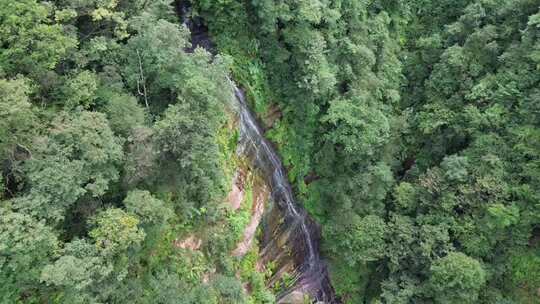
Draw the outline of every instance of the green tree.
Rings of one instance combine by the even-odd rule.
[[[328,139],[335,144],[343,148],[344,152],[348,155],[355,155],[359,157],[364,155],[371,156],[388,140],[390,129],[388,120],[382,111],[378,110],[376,105],[372,105],[360,98],[353,100],[341,100],[333,101],[330,105],[327,116],[323,117],[323,121],[333,125],[335,129],[328,132]]]
[[[104,285],[110,284],[114,285],[114,281],[108,280],[110,276],[114,274],[114,268],[111,260],[105,259],[100,255],[97,247],[84,239],[75,239],[68,243],[65,243],[64,247],[61,251],[61,256],[52,263],[44,267],[41,273],[40,280],[55,291],[52,293],[61,298],[63,303],[90,303],[99,302],[99,299],[106,298]]]
[[[329,244],[332,255],[338,255],[352,267],[359,263],[365,263],[379,260],[385,256],[386,250],[385,246],[386,226],[384,220],[374,215],[369,215],[362,218],[356,215],[351,215],[346,213],[340,215],[341,223],[325,227],[323,237],[334,240]]]
[[[117,94],[113,93],[109,98],[107,105],[105,107],[105,111],[111,128],[114,132],[127,138],[127,137],[131,135],[134,129],[145,125],[147,119],[145,110],[139,105],[136,98],[127,94]]]
[[[38,74],[54,68],[77,44],[77,40],[65,34],[63,26],[54,22],[52,18],[52,7],[34,0],[24,0],[15,2],[8,0],[1,0],[0,5],[0,19],[3,27],[0,33],[0,41],[2,45],[0,52],[0,66],[2,71],[10,76],[14,76],[18,73],[25,73]]]
[[[2,303],[14,303],[22,299],[24,293],[33,296],[40,289],[39,285],[40,273],[43,267],[48,264],[58,248],[59,242],[54,231],[42,222],[37,220],[29,215],[9,210],[9,207],[1,206],[0,211],[0,280],[2,283],[0,287],[0,296]]]
[[[477,303],[479,292],[485,286],[487,278],[486,272],[481,264],[476,260],[458,252],[453,252],[434,262],[430,269],[431,273],[428,286],[432,296],[436,303]]]
[[[155,146],[153,135],[153,129],[146,127],[135,127],[128,138],[128,140],[124,170],[124,182],[127,186],[129,188],[141,182],[149,182],[156,172],[158,168],[157,163],[157,149]]]
[[[173,164],[169,169],[175,170],[172,172],[168,171],[176,180],[176,184],[183,188],[183,199],[187,206],[176,206],[188,211],[190,207],[198,208],[202,207],[209,208],[214,208],[218,199],[223,193],[224,185],[223,174],[219,161],[219,151],[216,138],[217,132],[216,125],[209,124],[205,113],[190,104],[183,103],[168,107],[162,120],[158,121],[155,126],[155,138],[159,151],[162,169]]]
[[[63,94],[62,99],[66,109],[74,109],[78,107],[87,110],[93,106],[97,97],[98,83],[97,77],[94,73],[87,71],[82,71],[82,72],[68,79],[62,91]]]
[[[102,33],[108,36],[118,39],[126,39],[129,35],[127,31],[128,24],[125,12],[120,11],[119,3],[125,1],[113,0],[91,0],[87,1],[75,0],[60,0],[61,7],[76,13],[79,29],[88,37],[94,36],[94,29],[100,28]]]
[[[131,248],[138,246],[145,239],[145,234],[143,230],[138,227],[139,221],[136,217],[132,216],[120,209],[114,208],[110,208],[97,215],[92,224],[96,227],[92,229],[89,234],[94,241],[100,253],[106,256],[113,256],[121,253]]]
[[[173,216],[172,211],[165,203],[151,195],[150,192],[143,190],[134,190],[129,192],[123,202],[127,211],[138,216],[140,219],[142,224],[155,225],[160,226],[165,224]]]
[[[141,298],[141,303],[148,304],[157,303],[159,304],[196,303],[190,300],[192,297],[190,292],[188,292],[188,287],[186,283],[181,281],[179,277],[175,274],[170,273],[166,271],[162,271],[154,275],[152,275],[149,280],[148,288],[146,289],[147,293]],[[212,296],[208,296],[203,299],[209,303],[215,304],[215,300]]]
[[[117,167],[120,163],[123,157],[121,142],[111,131],[104,114],[92,112],[80,112],[75,114],[62,113],[55,119],[47,137],[43,137],[36,140],[34,146],[35,152],[32,158],[25,164],[30,190],[27,197],[17,200],[18,207],[23,208],[29,212],[43,218],[51,219],[57,221],[63,219],[66,209],[87,193],[94,197],[102,196],[108,188],[109,182],[117,180],[119,176]]]
[[[247,303],[247,299],[244,293],[242,285],[235,277],[230,277],[219,275],[213,280],[212,285],[218,294],[218,302],[216,303],[224,304],[243,303]]]
[[[31,141],[32,136],[36,133],[34,128],[37,118],[35,115],[29,96],[31,92],[31,88],[29,80],[23,77],[10,80],[0,79],[0,159],[6,159],[13,150],[14,146],[18,144],[25,146]]]

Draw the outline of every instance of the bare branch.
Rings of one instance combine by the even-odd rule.
[[[149,107],[147,95],[147,91],[146,86],[144,74],[142,64],[142,60],[138,49],[136,50],[139,62],[139,78],[137,81],[137,86],[138,94],[144,97],[145,103],[146,108],[148,109]],[[140,86],[142,83],[142,92]]]

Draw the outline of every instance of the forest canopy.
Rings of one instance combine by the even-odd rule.
[[[182,11],[183,1],[161,0],[0,0],[0,303],[274,303],[287,282],[270,283],[272,264],[260,271],[256,245],[243,259],[230,255],[252,215],[248,204],[233,212],[225,203],[235,171],[244,164],[234,155],[239,133],[230,107],[234,94],[230,78],[245,90],[249,104],[265,127],[265,135],[277,146],[297,198],[322,230],[321,256],[326,260],[337,300],[343,303],[533,304],[539,302],[540,267],[540,3],[536,0],[192,0],[189,15]],[[190,17],[204,25],[214,44],[212,50],[196,46],[185,20]]]

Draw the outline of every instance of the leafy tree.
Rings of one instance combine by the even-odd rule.
[[[108,125],[105,115],[93,112],[81,112],[76,114],[61,114],[55,119],[47,137],[38,139],[35,144],[36,153],[25,165],[29,184],[31,188],[27,197],[16,201],[20,206],[30,212],[44,218],[56,220],[62,219],[67,208],[87,193],[95,197],[103,195],[108,188],[108,183],[118,179],[118,171],[116,167],[122,160],[123,154],[120,140],[114,136]]]
[[[104,262],[96,257],[81,259],[70,255],[60,257],[54,264],[48,265],[44,268],[40,279],[48,285],[53,285],[58,289],[62,290],[62,297],[65,303],[90,303],[96,300],[87,290],[92,285],[109,271],[106,266],[100,266]]]
[[[4,179],[2,175],[0,175],[0,201],[4,199],[3,198],[5,194],[4,194],[6,190],[6,185],[5,187]]]
[[[100,298],[106,297],[103,286],[107,284],[115,284],[107,279],[113,274],[114,268],[110,261],[103,258],[99,253],[98,248],[94,245],[83,239],[75,239],[65,245],[61,252],[62,255],[52,263],[44,267],[41,273],[41,281],[54,290],[53,294],[57,294],[66,303],[89,303],[98,302]]]
[[[150,177],[154,175],[157,168],[157,153],[153,137],[153,130],[146,127],[135,127],[132,130],[128,140],[125,164],[124,169],[124,182],[129,187],[143,181],[149,181]]]
[[[0,18],[3,27],[0,33],[0,41],[3,46],[0,50],[0,66],[2,71],[11,77],[19,73],[27,73],[38,74],[54,68],[77,44],[77,40],[65,34],[63,26],[53,21],[51,7],[35,0],[14,1],[4,0],[0,4]]]
[[[396,207],[399,208],[399,212],[407,214],[416,210],[418,204],[417,197],[417,190],[415,186],[407,182],[403,182],[394,188],[394,198]]]
[[[486,282],[486,272],[478,261],[463,254],[458,252],[454,252],[434,262],[430,269],[431,273],[428,285],[432,295],[436,303],[476,303],[479,291],[483,288]]]
[[[242,285],[236,278],[232,277],[227,277],[222,275],[218,275],[214,280],[212,284],[218,294],[218,303],[228,304],[229,303],[246,303],[247,301],[246,297],[245,297]]]
[[[163,110],[162,102],[166,105],[175,101],[174,96],[171,99],[171,94],[181,81],[182,77],[182,64],[179,62],[185,62],[187,56],[183,49],[188,46],[188,32],[183,28],[175,24],[170,23],[164,20],[152,20],[148,17],[140,20],[136,27],[140,34],[131,38],[125,50],[125,59],[128,63],[123,66],[123,74],[129,86],[143,99],[147,106],[153,108],[159,106]]]
[[[220,168],[218,147],[215,140],[216,130],[212,125],[207,123],[204,112],[200,111],[190,104],[177,104],[168,108],[162,120],[158,121],[155,126],[155,138],[159,150],[161,162],[168,164],[172,161],[175,165],[173,175],[177,180],[177,184],[182,185],[183,193],[187,206],[179,206],[187,209],[191,207],[199,208],[204,206],[212,207],[223,190],[223,173]]]
[[[141,303],[155,303],[164,304],[187,303],[191,303],[191,293],[187,292],[187,287],[185,283],[181,281],[177,275],[169,273],[166,271],[162,271],[150,278],[147,290],[147,295],[143,296]],[[215,299],[211,297],[207,297],[203,299],[209,303],[215,303]]]
[[[420,290],[419,282],[414,277],[410,277],[406,275],[396,277],[392,277],[386,280],[381,283],[382,289],[381,297],[385,302],[392,303],[404,304],[412,302],[418,297],[418,293]]]
[[[327,122],[335,126],[335,130],[328,132],[328,139],[335,144],[343,148],[344,152],[348,155],[356,155],[360,157],[364,155],[370,156],[378,150],[384,142],[388,140],[390,127],[387,119],[385,115],[373,105],[370,105],[361,99],[353,100],[339,100],[331,103],[327,116],[323,117],[323,122]]]
[[[354,214],[351,220],[347,214],[341,214],[343,225],[334,225],[325,229],[323,236],[329,239],[334,239],[330,249],[333,255],[340,255],[350,266],[354,266],[358,263],[363,263],[376,261],[384,256],[386,251],[385,244],[386,225],[383,219],[373,215],[362,218]]]
[[[122,209],[110,208],[97,215],[93,222],[94,227],[89,234],[95,242],[98,249],[103,255],[108,256],[115,255],[123,252],[140,244],[144,239],[145,235],[144,231],[139,228],[139,220],[135,217],[126,213]]]
[[[33,294],[40,289],[39,282],[41,269],[48,263],[58,249],[59,243],[57,236],[54,231],[43,222],[39,221],[27,214],[11,211],[9,207],[1,206],[0,211],[0,279],[2,283],[0,287],[0,295],[3,303],[13,303],[22,299],[25,294]]]
[[[91,36],[94,34],[92,30],[95,28],[99,28],[108,35],[120,39],[126,39],[129,35],[127,31],[128,23],[124,12],[120,11],[118,6],[121,1],[117,0],[92,0],[88,1],[74,0],[62,0],[55,2],[60,2],[61,7],[65,10],[76,13],[79,28],[83,31],[86,37]]]
[[[98,81],[97,77],[94,73],[87,71],[83,71],[77,75],[73,77],[68,79],[63,90],[63,94],[62,98],[67,109],[73,109],[77,107],[81,107],[83,109],[88,109],[93,106],[97,97]]]
[[[129,192],[123,202],[127,211],[138,216],[143,224],[158,225],[164,225],[172,216],[172,211],[160,200],[152,196],[150,192],[142,190],[134,190]]]
[[[135,128],[144,126],[146,122],[146,112],[138,103],[136,98],[130,95],[124,94],[112,94],[109,98],[107,105],[105,106],[105,110],[111,129],[116,133],[125,137],[129,136]]]
[[[4,159],[8,157],[16,144],[27,145],[35,132],[34,130],[36,119],[29,96],[31,92],[31,86],[29,80],[21,77],[11,80],[0,79],[0,158]]]
[[[516,302],[520,301],[525,302],[535,299],[536,286],[540,283],[539,257],[535,248],[524,252],[511,252],[509,260],[509,266],[508,282],[513,286]]]

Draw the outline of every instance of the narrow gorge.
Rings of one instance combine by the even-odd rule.
[[[263,218],[259,228],[262,232],[260,243],[261,251],[260,262],[264,265],[271,263],[276,266],[267,284],[271,285],[281,278],[285,274],[290,275],[292,281],[289,288],[277,295],[278,303],[289,303],[306,296],[322,303],[337,303],[335,297],[325,262],[321,258],[319,250],[320,234],[320,229],[307,213],[297,202],[287,177],[287,173],[275,149],[270,141],[265,138],[263,129],[250,109],[243,91],[231,79],[230,84],[234,90],[235,100],[231,105],[239,120],[240,136],[237,154],[241,157],[247,158],[251,164],[250,169],[260,176],[270,191],[270,201],[264,211]],[[184,26],[190,30],[191,36],[191,52],[197,47],[201,47],[214,54],[213,44],[204,23],[200,18],[192,20],[190,5],[187,1],[180,1],[178,10]]]

